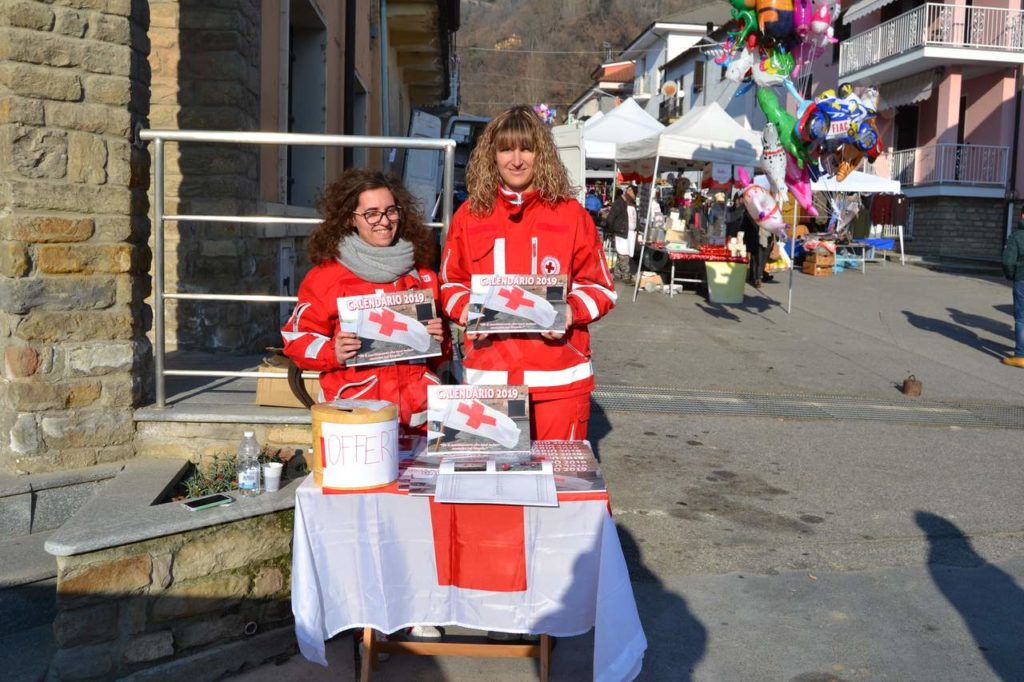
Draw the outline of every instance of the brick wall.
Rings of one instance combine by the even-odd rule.
[[[148,157],[133,133],[145,125],[149,105],[148,6],[129,0],[8,0],[0,5],[0,352],[4,361],[0,382],[0,469],[29,472],[78,467],[133,455],[132,405],[143,391],[148,369],[148,343],[144,335],[151,319],[143,298],[148,295],[150,254],[145,242],[149,229],[146,191],[149,181]]]
[[[961,197],[926,197],[913,199],[913,240],[907,243],[907,253],[928,257],[947,258],[1000,259],[1005,237],[1007,204],[1004,200]]]

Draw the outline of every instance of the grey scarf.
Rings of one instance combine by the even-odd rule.
[[[339,261],[356,275],[367,281],[378,283],[387,283],[392,282],[414,269],[414,247],[411,242],[400,239],[392,246],[384,247],[373,246],[367,243],[356,234],[350,234],[339,242]]]

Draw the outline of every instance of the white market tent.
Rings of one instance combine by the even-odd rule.
[[[720,163],[747,166],[753,165],[760,156],[762,146],[760,133],[745,128],[737,122],[715,101],[707,105],[694,107],[684,116],[658,134],[640,140],[619,145],[615,158],[619,165],[650,159],[665,159]]]
[[[833,176],[822,176],[811,183],[811,191],[821,191],[833,196],[843,193],[878,194],[901,194],[901,186],[899,181],[860,171],[852,171],[841,183]],[[900,258],[901,265],[905,263],[903,225],[897,225],[895,237],[899,242]]]
[[[762,153],[761,133],[744,128],[737,122],[716,102],[707,105],[694,107],[685,115],[660,133],[635,142],[619,144],[615,158],[617,167],[621,169],[631,169],[656,179],[662,160],[670,161],[675,166],[680,166],[679,162],[696,162],[702,165],[707,162],[746,166],[753,166]],[[641,268],[654,201],[655,183],[652,182],[645,227],[645,233],[639,261]],[[636,301],[640,277],[638,271],[633,297]]]
[[[586,160],[596,166],[602,161],[610,165],[616,157],[617,146],[660,133],[665,127],[656,119],[639,106],[634,99],[630,98],[596,120],[592,117],[584,125],[583,134]]]
[[[860,171],[853,171],[841,182],[830,176],[821,176],[811,184],[812,191],[823,191],[833,193],[843,192],[850,193],[881,193],[898,194],[902,191],[899,181]]]

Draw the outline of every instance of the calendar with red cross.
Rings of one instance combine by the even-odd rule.
[[[494,385],[428,385],[428,405],[427,416],[428,438],[427,454],[449,454],[484,455],[498,453],[519,453],[528,455],[531,447],[528,390],[526,386]]]
[[[346,361],[348,367],[395,363],[399,361],[438,356],[442,352],[439,342],[427,333],[426,324],[437,316],[432,291],[428,289],[416,289],[398,292],[385,292],[359,296],[341,297],[337,299],[340,331],[356,333],[362,344],[356,356]]]
[[[567,275],[541,274],[522,275],[510,274],[472,275],[467,330],[472,331],[492,333],[517,334],[564,331],[566,327],[566,309]]]

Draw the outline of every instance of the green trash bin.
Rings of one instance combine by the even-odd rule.
[[[739,304],[743,303],[748,266],[744,263],[718,262],[706,262],[709,301],[713,303],[728,304]]]

